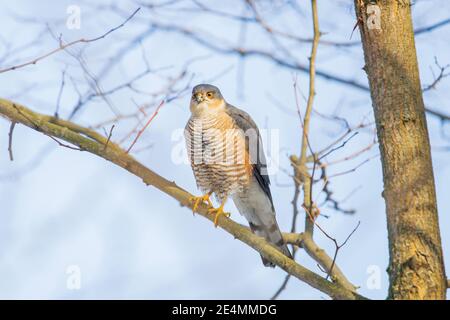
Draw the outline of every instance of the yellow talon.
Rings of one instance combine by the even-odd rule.
[[[193,202],[193,205],[192,210],[194,214],[200,204],[201,203],[207,202],[210,207],[213,207],[213,205],[210,199],[211,193],[210,193],[205,194],[205,195],[197,197],[194,196],[189,199],[190,202]]]
[[[225,215],[227,218],[230,217],[230,213],[226,212],[225,213],[223,209],[225,202],[224,200],[219,208],[212,208],[207,211],[211,214],[214,214],[215,212],[214,225],[216,228],[218,224],[218,220],[221,215]]]

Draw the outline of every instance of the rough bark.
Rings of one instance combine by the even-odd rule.
[[[355,5],[363,46],[366,65],[364,69],[368,75],[380,149],[383,171],[384,189],[383,194],[386,204],[386,209],[390,258],[388,270],[390,282],[389,299],[446,299],[446,281],[444,268],[429,140],[416,53],[409,0],[380,0],[375,2],[380,9],[381,29],[370,28],[367,10],[368,4],[375,1],[355,0]]]

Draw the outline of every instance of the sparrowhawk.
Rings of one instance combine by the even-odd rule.
[[[283,239],[275,217],[275,213],[262,143],[259,131],[255,123],[247,113],[227,103],[217,87],[207,84],[201,84],[194,87],[190,104],[191,116],[185,128],[185,135],[188,154],[198,187],[204,192],[204,196],[192,198],[194,212],[201,202],[207,202],[211,207],[210,212],[215,214],[215,225],[222,214],[229,215],[224,212],[223,208],[228,198],[232,198],[240,213],[246,218],[253,233],[264,238],[275,246],[288,257],[292,257]],[[221,203],[219,208],[213,208],[210,197],[213,193]],[[274,265],[262,256],[263,265],[274,267]]]

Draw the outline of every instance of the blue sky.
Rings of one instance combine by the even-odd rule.
[[[201,217],[195,216],[172,199],[112,164],[90,154],[60,147],[47,137],[20,125],[14,131],[14,162],[9,161],[7,149],[9,122],[0,120],[0,298],[38,298],[261,299],[270,298],[285,277],[283,270],[264,268],[257,253]],[[187,77],[176,86],[180,89],[192,78],[191,84],[213,80],[228,102],[247,111],[261,128],[276,129],[280,133],[279,167],[290,170],[288,155],[299,153],[300,125],[296,112],[293,82],[295,77],[301,94],[306,95],[309,82],[305,74],[286,69],[260,58],[249,58],[244,62],[235,56],[218,54],[181,35],[169,32],[154,32],[111,67],[101,84],[104,90],[115,87],[144,70],[143,54],[153,69],[165,68],[141,79],[136,85],[142,90],[156,92],[184,70],[188,60]],[[377,156],[349,174],[332,178],[330,185],[337,199],[345,199],[354,189],[358,190],[342,204],[357,211],[354,215],[344,215],[324,205],[322,212],[330,218],[319,217],[320,225],[342,242],[360,220],[361,225],[348,243],[339,253],[337,262],[350,281],[359,286],[361,295],[381,299],[386,297],[388,253],[380,160]],[[0,65],[6,66],[30,59],[58,45],[44,25],[49,22],[50,29],[67,41],[85,37],[94,37],[121,23],[124,18],[101,7],[106,1],[96,1],[95,5],[77,1],[20,1],[2,4],[0,36],[1,42],[0,57],[5,51],[5,41],[18,49]],[[154,14],[144,7],[129,24],[106,38],[85,47],[84,58],[90,70],[96,75],[119,49],[145,30],[147,21],[171,23],[201,31],[205,41],[226,41],[238,45],[239,24],[193,12],[165,11]],[[63,70],[79,82],[81,91],[87,90],[78,62],[65,53],[59,53],[33,66],[2,74],[0,78],[0,97],[13,99],[37,111],[52,114],[55,110]],[[153,145],[135,155],[143,164],[195,194],[199,194],[189,165],[171,162],[171,154],[177,142],[172,139],[173,132],[183,128],[189,117],[189,93],[165,105],[139,141],[135,149]],[[371,102],[367,93],[318,78],[315,109],[324,115],[336,112],[354,125],[366,118],[372,119]],[[442,152],[439,147],[448,146],[448,140],[442,139],[440,121],[428,116],[444,253],[450,251],[450,202],[446,196],[450,174],[448,152]],[[319,45],[317,68],[366,84],[361,46],[344,49]],[[319,17],[324,40],[347,42],[354,23],[353,8],[344,1],[319,1]],[[422,85],[432,83],[435,56],[443,66],[449,63],[448,26],[416,38]],[[283,230],[289,230],[292,217],[292,179],[280,169],[270,180],[279,224]],[[310,4],[301,2],[299,15],[282,12],[272,15],[270,22],[281,28],[297,32],[303,37],[311,37]],[[310,139],[313,148],[321,149],[343,132],[341,126],[315,115],[312,119]],[[450,7],[447,1],[417,1],[413,9],[415,27],[425,26],[446,18],[444,10],[430,10],[433,6]],[[151,97],[123,89],[111,97],[112,104],[123,113],[135,111],[135,103],[155,102],[164,96]],[[75,121],[83,125],[93,125],[113,116],[104,101],[97,99],[76,116]],[[293,278],[280,298],[289,299],[323,299],[327,296]],[[450,82],[443,80],[437,88],[424,94],[425,105],[444,111],[448,110]],[[363,130],[344,147],[338,150],[330,160],[342,158],[366,146],[373,139],[370,132]],[[272,50],[270,42],[262,31],[250,26],[245,37],[245,46]],[[79,97],[68,79],[61,98],[60,115],[66,118]],[[65,26],[67,7],[74,4],[81,8],[81,29],[69,31]],[[329,168],[331,174],[346,171],[378,153],[376,148],[356,159]],[[240,1],[206,1],[207,5],[238,14],[244,12]],[[75,265],[81,273],[81,287],[75,291],[67,287],[67,269]],[[295,45],[287,44],[300,63],[308,63],[309,44]],[[115,126],[113,140],[119,141],[135,123],[126,120]],[[296,258],[301,264],[320,274],[316,264],[301,250]],[[333,243],[316,231],[316,241],[332,256],[334,248]],[[380,271],[380,288],[368,288],[367,282],[374,269]],[[130,14],[138,5],[132,1],[121,1],[117,5]],[[231,202],[226,205],[235,221],[245,222]],[[303,215],[297,227],[302,231]],[[41,33],[38,43],[30,43]],[[450,263],[448,256],[444,254],[446,265]],[[356,31],[352,40],[360,39]],[[301,98],[300,108],[306,107]]]

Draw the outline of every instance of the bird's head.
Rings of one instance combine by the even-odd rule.
[[[193,114],[201,115],[207,113],[211,113],[219,111],[225,108],[226,103],[219,89],[213,85],[207,84],[199,84],[193,88],[190,106],[190,109]]]

